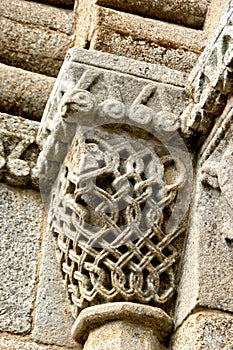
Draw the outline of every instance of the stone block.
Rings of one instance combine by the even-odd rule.
[[[233,190],[232,159],[232,131],[231,129],[233,121],[232,112],[232,99],[230,99],[220,119],[213,129],[211,134],[203,146],[199,157],[196,190],[195,199],[190,214],[190,225],[183,264],[183,271],[180,284],[176,312],[176,325],[180,325],[182,322],[192,310],[202,307],[206,307],[226,311],[233,312],[233,291],[232,276],[233,272],[232,257],[233,225],[233,211],[232,194]]]
[[[188,28],[156,20],[145,18],[128,13],[117,11],[100,6],[88,1],[81,0],[76,8],[75,19],[75,39],[74,43],[77,47],[88,48],[121,55],[164,65],[177,70],[190,71],[204,47],[205,43],[202,31]]]
[[[47,101],[53,86],[55,79],[47,76],[22,70],[22,69],[0,64],[0,75],[1,97],[0,111],[11,114],[21,116],[25,118],[39,121],[41,118]]]
[[[135,3],[135,0],[97,0],[96,3],[103,6],[111,8],[130,13],[143,15],[149,17],[160,19],[170,22],[181,24],[185,26],[201,29],[205,20],[205,16],[208,8],[209,2],[208,0],[196,0],[192,1],[184,0],[171,0],[164,2],[164,0],[159,0],[155,1],[151,0],[147,1],[143,0],[137,0]]]
[[[59,9],[45,5],[19,0],[15,1],[9,0],[1,2],[0,13],[1,11],[0,22],[1,33],[0,36],[0,59],[2,63],[15,66],[27,70],[51,76],[57,76],[67,50],[71,45],[71,32],[73,16],[71,11]]]
[[[94,94],[98,104],[112,98],[121,99],[123,103],[130,106],[141,92],[149,84],[151,89],[154,91],[148,99],[144,98],[143,104],[153,108],[154,112],[157,113],[162,111],[171,112],[174,119],[178,117],[187,104],[186,95],[184,88],[184,74],[165,67],[160,67],[156,65],[152,65],[142,62],[138,64],[138,62],[128,58],[86,50],[75,48],[69,50],[68,54],[50,97],[44,112],[44,116],[41,123],[40,134],[38,138],[38,143],[42,146],[51,129],[56,121],[52,119],[60,107],[58,102],[63,94],[72,90],[78,84],[80,88],[87,89]],[[161,117],[161,123],[166,123],[165,117]]]
[[[200,31],[175,25],[161,21],[156,21],[149,19],[142,18],[128,13],[124,13],[104,8],[100,6],[94,6],[93,9],[95,13],[94,21],[95,27],[106,27],[120,33],[134,37],[138,39],[149,41],[159,44],[166,44],[167,47],[182,47],[188,50],[199,53],[204,47],[204,43],[201,39],[201,33]]]
[[[189,316],[175,333],[172,338],[170,349],[171,350],[232,350],[233,328],[233,318],[232,314],[227,313],[223,312],[218,312],[210,310],[203,310]]]
[[[32,187],[38,189],[39,185],[39,180],[35,168],[39,151],[38,146],[35,141],[39,126],[38,122],[29,120],[19,117],[12,116],[4,113],[0,113],[0,133],[1,137],[0,144],[0,157],[1,161],[0,168],[0,175],[1,181],[6,182],[11,185],[26,187]]]
[[[71,328],[72,322],[69,303],[66,300],[65,289],[62,283],[62,277],[56,257],[55,246],[53,239],[52,233],[46,230],[46,234],[42,246],[42,252],[39,276],[39,280],[37,296],[35,304],[34,321],[34,327],[32,332],[31,339],[36,342],[49,344],[53,344],[61,346],[69,347],[73,349],[77,349],[77,344],[74,343],[71,337],[69,329]]]
[[[155,42],[152,42],[143,37],[139,38],[129,35],[123,35],[117,31],[113,30],[110,28],[98,27],[95,31],[90,44],[90,49],[96,50],[136,59],[140,61],[144,61],[155,64],[167,66],[172,69],[187,72],[189,72],[193,67],[198,58],[198,54],[194,52],[181,48],[164,47],[163,45]]]
[[[72,35],[72,27],[73,15],[72,11],[64,10],[58,8],[45,5],[35,2],[26,1],[22,0],[4,0],[0,5],[0,11],[2,16],[6,18],[10,19],[16,22],[22,22],[24,23],[51,29],[68,35]]]
[[[0,337],[0,346],[1,350],[70,350],[70,348],[68,347],[62,347],[54,345],[39,344],[34,342],[32,342],[27,338],[18,337],[10,335],[5,334],[1,334]],[[77,344],[76,350],[82,350],[80,349]]]
[[[1,283],[0,298],[0,307],[1,311],[0,320],[0,330],[2,331],[20,334],[30,333],[32,326],[32,313],[34,305],[35,293],[37,278],[37,267],[40,244],[40,239],[43,216],[43,207],[38,193],[27,190],[19,190],[10,188],[2,184],[0,186],[0,210],[1,214],[0,219],[1,245],[0,257],[1,261],[0,268]]]
[[[150,80],[156,82],[184,88],[189,74],[179,71],[173,70],[167,67],[135,60],[121,56],[107,54],[97,51],[88,51],[84,49],[77,49],[73,48],[68,55],[70,59],[86,65],[90,65],[94,67],[101,67],[107,70],[113,70],[113,68],[115,72],[123,73]]]
[[[232,3],[231,0],[221,0],[221,6],[219,6],[219,0],[211,0],[209,5],[208,14],[205,22],[204,27],[207,37],[207,39],[209,39],[211,35],[221,20],[223,15],[232,7]]]

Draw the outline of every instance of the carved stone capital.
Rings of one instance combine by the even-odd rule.
[[[69,298],[73,307],[73,315],[77,319],[74,328],[74,337],[80,341],[91,314],[94,322],[97,314],[102,323],[112,321],[111,314],[120,322],[133,324],[140,319],[140,311],[144,315],[152,313],[156,332],[143,321],[145,330],[163,342],[165,335],[171,328],[172,321],[166,312],[171,314],[177,285],[177,268],[182,248],[186,217],[192,189],[192,162],[188,151],[178,131],[180,127],[180,115],[187,103],[184,88],[177,86],[176,71],[173,83],[163,84],[137,76],[137,71],[134,67],[135,61],[101,53],[103,67],[83,64],[83,50],[72,49],[69,53],[64,64],[45,111],[37,141],[43,146],[38,165],[40,169],[40,189],[48,211],[49,224],[56,237],[60,253],[61,266]],[[164,330],[157,328],[163,318],[168,322]],[[85,61],[88,54],[91,62],[97,53],[86,52]],[[118,71],[114,70],[112,63],[114,59],[118,61]],[[147,72],[154,71],[155,67],[147,64]],[[103,308],[98,304],[106,304]]]

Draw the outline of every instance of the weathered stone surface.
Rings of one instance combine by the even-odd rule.
[[[36,137],[39,127],[39,123],[35,121],[31,121],[20,117],[11,116],[11,115],[0,113],[0,133],[1,137],[0,142],[0,180],[15,186],[31,187],[38,189],[39,185],[39,180],[36,171],[36,164],[39,151],[38,146],[36,143]]]
[[[109,349],[114,350],[139,350],[143,349],[150,350],[159,350],[166,349],[161,346],[156,337],[150,329],[146,327],[137,325],[130,323],[119,321],[112,321],[114,322],[107,323],[103,325],[98,328],[91,330],[87,340],[84,346],[83,350],[105,350]]]
[[[188,76],[186,73],[179,71],[174,70],[167,67],[162,66],[148,63],[128,58],[122,56],[112,55],[111,54],[107,55],[104,53],[97,51],[88,51],[84,49],[76,49],[74,48],[68,52],[67,59],[73,60],[73,61],[96,67],[100,67],[118,72],[129,74],[141,78],[148,79],[152,81],[173,85],[179,87],[184,87],[186,83]]]
[[[232,98],[227,105],[223,114],[202,149],[198,165],[196,192],[195,200],[190,215],[190,226],[183,265],[183,272],[180,285],[176,313],[176,324],[179,325],[193,309],[200,307],[204,307],[233,312],[233,293],[232,276],[233,272],[232,257],[233,217],[231,194],[233,190],[232,175],[232,133],[231,126],[233,122],[232,105]]]
[[[144,19],[138,16],[126,13],[123,13],[98,6],[93,7],[94,13],[95,28],[104,26],[126,35],[130,35],[135,38],[148,41],[150,40],[155,43],[160,44],[166,43],[166,46],[177,47],[182,47],[198,53],[204,48],[204,44],[203,40],[199,40],[203,37],[200,31],[183,27],[160,21],[156,21],[148,19]]]
[[[90,337],[87,341],[88,346],[83,349],[91,349],[91,344],[96,347],[100,339],[101,329],[102,327],[102,333],[105,333],[107,342],[106,346],[110,347],[110,343],[115,350],[116,343],[123,344],[119,349],[123,349],[126,344],[125,340],[123,339],[126,334],[128,329],[129,337],[128,339],[129,343],[133,342],[132,336],[137,330],[142,333],[147,333],[146,337],[150,338],[153,346],[158,346],[157,337],[162,344],[166,340],[166,336],[171,332],[173,324],[172,320],[163,310],[146,305],[127,302],[115,302],[89,307],[82,311],[76,320],[72,328],[72,336],[79,342],[84,343],[90,333]],[[132,349],[140,349],[141,343],[137,344],[137,339],[133,346],[132,344]],[[144,341],[145,349],[152,349],[148,341]],[[113,343],[111,344],[111,329],[115,334]],[[93,333],[89,332],[94,329]],[[96,335],[97,339],[93,339]],[[102,349],[105,349],[104,344]],[[104,323],[105,326],[101,327]],[[106,325],[106,331],[104,330]]]
[[[232,54],[233,32],[233,8],[231,8],[223,17],[221,22],[214,32],[211,38],[200,57],[195,67],[189,76],[186,88],[192,100],[189,105],[183,113],[181,126],[184,132],[187,133],[188,137],[193,133],[206,134],[210,131],[214,124],[216,119],[221,115],[227,103],[228,97],[232,95],[233,79],[233,58]]]
[[[223,15],[228,11],[229,11],[232,6],[232,0],[221,0],[221,6],[219,6],[219,0],[211,0],[209,6],[204,27],[204,29],[206,33],[207,39],[209,39],[213,32],[219,24],[221,20]]]
[[[35,2],[26,1],[22,0],[5,0],[0,3],[0,12],[2,17],[14,20],[12,21],[38,26],[36,27],[42,26],[42,27],[57,31],[64,34],[71,35],[72,33],[73,15],[72,11],[63,10],[58,8],[45,5]]]
[[[1,284],[0,307],[1,311],[0,320],[0,327],[1,331],[24,334],[30,332],[32,327],[32,314],[35,296],[36,280],[36,275],[40,242],[41,227],[42,227],[43,208],[38,193],[30,191],[16,190],[1,184],[0,187],[0,209],[1,213],[0,220],[1,244],[1,250],[0,257],[1,261],[0,268]]]
[[[64,287],[62,284],[62,277],[56,257],[55,248],[52,233],[47,230],[42,246],[42,252],[39,276],[39,282],[34,314],[34,326],[31,337],[33,341],[41,343],[51,344],[70,347],[70,348],[77,349],[77,345],[73,341],[69,333],[69,328],[71,328],[72,320],[70,312],[70,307],[67,302]]]
[[[120,12],[102,7],[86,1],[81,0],[78,4],[75,15],[75,45],[79,47],[94,49],[106,52],[125,55],[131,57],[165,65],[171,68],[187,71],[190,71],[204,47],[203,33],[200,31],[150,19],[145,19],[141,17],[127,13]]]
[[[67,115],[72,114],[72,109],[77,103],[77,109],[79,101],[78,93],[83,89],[82,96],[86,97],[87,105],[87,114],[89,110],[88,99],[90,96],[90,108],[93,108],[94,118],[98,123],[105,122],[111,122],[111,115],[113,115],[112,122],[116,121],[122,123],[129,124],[136,123],[137,127],[146,127],[148,131],[153,132],[158,126],[167,131],[168,123],[174,123],[174,131],[179,126],[178,117],[182,109],[186,103],[186,97],[183,89],[172,85],[162,84],[133,76],[134,70],[137,74],[138,70],[134,69],[136,62],[125,58],[118,58],[112,55],[102,54],[98,57],[98,55],[89,51],[85,51],[86,55],[90,58],[85,60],[89,65],[85,64],[79,63],[79,52],[81,53],[82,63],[84,51],[77,49],[72,49],[68,54],[67,59],[60,74],[45,110],[38,138],[39,144],[43,147],[44,143],[48,141],[43,158],[47,164],[51,171],[49,176],[56,176],[55,166],[59,167],[64,159],[74,136],[76,125],[75,123],[79,122],[79,116],[74,115],[74,119],[67,120]],[[111,114],[111,104],[109,105],[108,101],[115,101],[122,108],[122,112],[114,118],[114,110]],[[156,70],[156,66],[145,65],[149,75]],[[168,70],[168,81],[172,81],[172,73],[170,69]],[[145,108],[146,117],[142,118],[142,109]],[[156,80],[162,78],[160,71],[155,78]],[[116,64],[117,61],[118,73],[113,70]],[[94,65],[90,66],[97,56],[98,58]],[[80,106],[81,110],[85,112],[85,108]],[[103,68],[101,68],[101,62],[103,62]],[[100,67],[94,66],[99,63]],[[164,68],[164,74],[166,74],[166,69]],[[89,120],[86,115],[85,120]],[[41,164],[43,169],[45,164]],[[95,123],[90,125],[94,127]],[[50,136],[47,135],[50,130]],[[136,113],[138,106],[140,107]],[[173,106],[171,110],[169,106]],[[110,119],[103,119],[108,118],[108,114]]]
[[[182,48],[165,47],[161,44],[149,41],[144,38],[135,38],[130,35],[124,35],[109,28],[101,27],[96,29],[91,41],[90,48],[96,50],[128,57],[155,64],[166,66],[172,69],[187,72],[189,72],[193,67],[198,58],[198,54]]]
[[[1,350],[68,350],[71,348],[67,347],[63,347],[52,345],[39,344],[34,342],[32,342],[27,338],[23,338],[5,334],[1,334],[0,337],[0,346]],[[77,344],[76,350],[82,350],[80,349]]]
[[[2,64],[0,64],[0,94],[1,98],[0,111],[14,115],[18,115],[29,119],[40,120],[47,101],[55,81],[54,78],[45,76]]]
[[[164,0],[159,0],[155,1],[151,0],[147,1],[143,0],[101,0],[97,0],[96,3],[100,5],[108,7],[133,13],[134,14],[140,14],[149,17],[158,18],[170,22],[182,24],[188,26],[195,28],[201,28],[204,22],[206,13],[208,8],[209,0],[196,0],[192,1],[186,0],[171,0],[164,2]]]
[[[27,70],[51,76],[57,76],[67,50],[71,45],[72,12],[66,10],[58,9],[44,5],[20,0],[15,1],[11,0],[7,0],[1,3],[1,7],[0,26],[1,30],[0,35],[0,59],[2,63],[15,66]]]
[[[164,70],[159,71],[152,83],[147,77],[151,77],[156,70],[157,66],[147,64],[146,66],[143,64],[135,69],[136,62],[128,59],[106,54],[100,54],[99,59],[94,62],[98,54],[94,52],[75,48],[69,51],[63,66],[62,71],[57,80],[45,110],[41,125],[38,142],[42,147],[48,136],[48,130],[52,130],[53,126],[51,122],[58,110],[61,97],[65,92],[72,91],[76,85],[85,89],[89,88],[89,92],[94,94],[98,104],[100,104],[109,98],[122,99],[122,102],[128,105],[132,104],[147,85],[150,84],[150,89],[154,90],[149,99],[145,100],[144,105],[152,106],[155,113],[161,112],[162,110],[172,113],[174,121],[185,107],[187,103],[185,91],[181,86],[183,82],[182,76],[174,70],[174,78],[172,78],[172,70],[164,68]],[[159,83],[166,74],[167,70],[168,76],[165,81],[171,84],[163,84]],[[146,78],[142,79],[144,68],[147,73]],[[158,119],[161,118],[161,124],[166,119],[158,114]],[[118,73],[114,68],[118,66]],[[175,83],[177,76],[179,81]],[[135,72],[136,77],[131,74]],[[86,58],[83,57],[85,52]],[[79,56],[81,58],[79,64]]]
[[[170,350],[232,350],[233,328],[233,315],[226,313],[222,312],[208,311],[203,310],[196,313],[188,317],[188,318],[175,333],[171,342]]]

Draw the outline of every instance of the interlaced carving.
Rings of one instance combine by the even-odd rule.
[[[70,300],[74,307],[74,317],[78,315],[79,311],[89,306],[114,301],[131,301],[157,306],[167,302],[175,291],[175,265],[179,255],[170,243],[183,231],[181,221],[187,212],[192,183],[191,162],[186,149],[177,132],[180,126],[178,113],[166,106],[155,112],[152,101],[161,88],[153,82],[149,83],[140,81],[142,88],[137,90],[129,100],[121,94],[126,91],[122,86],[123,79],[128,84],[123,76],[118,80],[116,76],[110,78],[108,71],[86,68],[81,72],[75,70],[77,77],[67,83],[65,74],[44,116],[44,121],[39,134],[39,140],[43,147],[38,163],[40,174],[40,188],[43,200],[48,210],[49,224],[56,235],[60,254],[61,265]],[[72,70],[71,66],[66,69],[69,74]]]
[[[62,268],[67,285],[67,289],[71,300],[75,307],[75,316],[83,307],[104,302],[124,300],[150,304],[154,305],[166,302],[171,296],[175,290],[174,274],[172,266],[176,260],[177,253],[170,243],[180,233],[178,230],[165,234],[166,224],[176,198],[178,190],[184,183],[185,174],[181,164],[170,156],[163,146],[154,140],[139,140],[127,133],[121,135],[105,130],[89,131],[85,133],[80,133],[76,139],[65,161],[57,183],[51,197],[49,219],[54,231],[58,234],[58,243],[61,253]]]

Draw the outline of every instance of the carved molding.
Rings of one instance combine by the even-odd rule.
[[[233,102],[232,98],[231,98],[222,115],[219,122],[215,127],[212,132],[209,139],[206,144],[202,151],[200,158],[202,174],[202,183],[215,189],[220,190],[228,205],[233,210],[232,194],[233,182],[232,183],[233,175],[233,106]]]
[[[218,27],[200,57],[197,64],[192,71],[190,75],[186,86],[188,94],[192,98],[190,103],[181,116],[183,133],[189,137],[194,134],[208,134],[213,126],[216,120],[222,113],[227,103],[228,97],[232,92],[233,84],[233,39],[232,41],[233,34],[232,17],[233,9],[230,9],[223,17]]]
[[[71,331],[74,338],[82,344],[85,342],[91,330],[99,327],[107,323],[120,321],[132,325],[132,320],[135,325],[139,325],[139,327],[147,327],[151,333],[155,335],[158,339],[160,343],[158,345],[151,343],[151,349],[158,350],[166,350],[162,345],[171,331],[173,326],[173,320],[161,309],[139,304],[126,302],[119,302],[117,303],[111,303],[90,307],[82,311],[73,326]],[[108,336],[112,337],[112,331]],[[121,336],[125,337],[124,331]],[[135,338],[135,331],[132,337]],[[145,340],[141,346],[145,345]],[[97,338],[97,344],[98,342],[98,336]],[[121,339],[121,340],[123,344],[123,339]],[[143,338],[143,336],[139,338]]]

